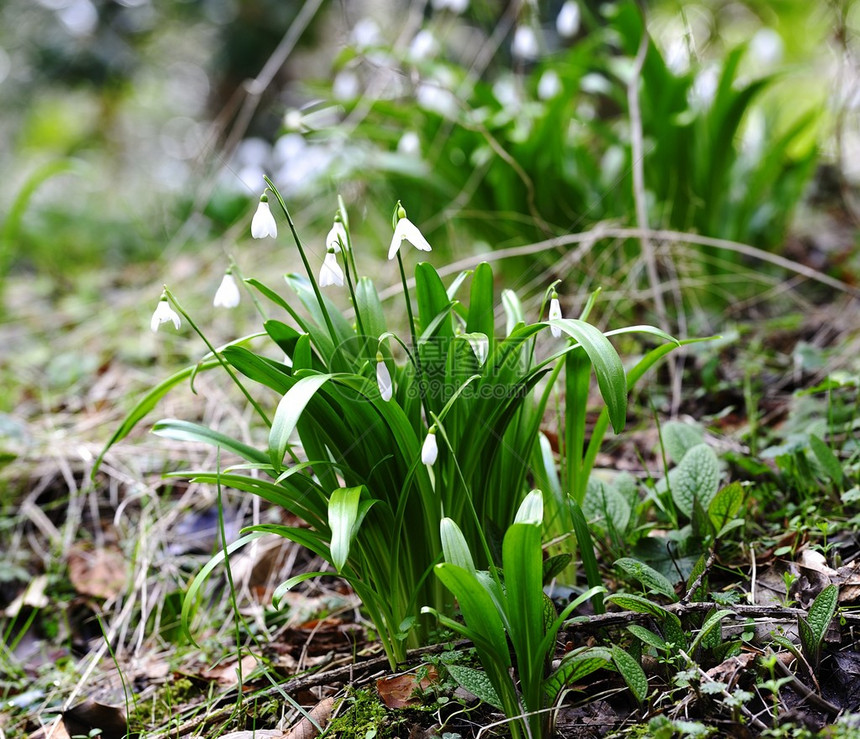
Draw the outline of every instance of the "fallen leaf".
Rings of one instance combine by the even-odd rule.
[[[202,672],[200,676],[207,680],[215,680],[219,685],[226,686],[230,686],[237,685],[239,680],[238,675],[238,670],[239,662],[233,661]],[[243,680],[247,679],[248,675],[257,667],[257,658],[250,654],[247,654],[241,660],[241,664]]]
[[[310,712],[309,716],[313,719],[313,722],[307,718],[303,718],[285,735],[285,739],[314,739],[319,736],[320,730],[312,723],[316,722],[321,729],[325,729],[326,725],[330,719],[334,706],[334,698],[326,698],[318,703]]]
[[[217,739],[284,739],[287,735],[282,730],[247,730],[232,732],[221,735]]]
[[[82,735],[90,735],[93,730],[99,730],[99,738],[104,739],[125,739],[128,733],[128,725],[125,712],[123,707],[99,703],[91,699],[87,699],[63,712],[62,717],[67,728],[73,736]]]
[[[438,673],[434,667],[430,666],[424,671],[423,676],[419,679],[416,673],[406,673],[376,680],[376,686],[381,700],[388,708],[399,709],[419,705],[421,701],[415,694],[429,689],[438,679]]]
[[[103,547],[93,550],[88,550],[81,546],[75,546],[68,552],[68,566],[69,580],[77,592],[82,595],[104,599],[114,598],[127,587],[127,565],[125,557],[118,549]]]
[[[30,734],[28,739],[71,739],[71,735],[65,726],[62,716],[59,716],[48,724],[42,727]]]
[[[43,608],[49,604],[49,600],[44,592],[47,584],[47,575],[39,575],[30,582],[23,592],[22,592],[8,605],[4,612],[7,617],[13,618],[18,615],[22,607]]]

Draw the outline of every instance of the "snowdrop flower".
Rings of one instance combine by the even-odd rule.
[[[418,134],[413,131],[408,131],[403,134],[398,143],[397,148],[398,153],[410,156],[415,156],[420,155],[420,140]]]
[[[344,281],[344,275],[337,261],[336,252],[333,248],[329,248],[323,262],[319,277],[319,285],[322,287],[333,285],[342,286]]]
[[[216,292],[213,302],[213,307],[221,307],[230,309],[238,306],[240,299],[240,293],[239,288],[232,274],[232,270],[228,268]]]
[[[432,466],[435,462],[438,455],[438,448],[435,435],[436,432],[434,424],[430,428],[423,444],[421,452],[421,460],[424,465]]]
[[[435,10],[442,10],[447,9],[456,14],[461,14],[468,8],[469,0],[432,0],[432,5]]]
[[[437,51],[437,44],[432,32],[426,29],[422,29],[416,35],[410,44],[408,55],[411,60],[416,61],[427,59],[434,55]]]
[[[556,29],[559,35],[565,38],[570,38],[576,35],[579,31],[581,18],[581,11],[578,3],[574,0],[567,0],[563,5],[556,19]]]
[[[180,317],[169,304],[166,294],[163,293],[151,318],[150,327],[153,332],[157,332],[159,327],[163,323],[172,322],[177,330],[179,329],[181,324]]]
[[[332,249],[338,254],[341,250],[341,244],[345,249],[347,245],[347,233],[338,213],[335,217],[331,230],[328,232],[325,243],[327,251]]]
[[[420,231],[406,216],[406,211],[398,202],[396,213],[398,218],[388,252],[388,259],[392,260],[399,250],[404,239],[409,242],[416,248],[423,251],[431,251],[430,245]]]
[[[555,70],[549,69],[543,73],[539,81],[537,90],[538,96],[541,100],[547,100],[556,96],[562,91],[562,84],[560,78]]]
[[[257,209],[253,217],[251,225],[251,234],[253,238],[258,239],[269,237],[275,238],[277,235],[277,226],[268,204],[268,199],[267,195],[263,194],[260,199]]]
[[[393,388],[391,376],[383,357],[381,353],[377,352],[376,361],[377,359],[376,373],[377,383],[380,394],[383,400],[387,402],[391,400]]]
[[[561,319],[562,315],[558,298],[556,293],[554,291],[552,294],[548,316],[548,320],[554,320]],[[550,326],[552,337],[559,338],[561,335],[561,329],[555,326]]]
[[[522,25],[516,29],[512,43],[511,50],[513,56],[522,59],[535,59],[539,53],[539,47],[537,37],[534,31],[530,26]]]

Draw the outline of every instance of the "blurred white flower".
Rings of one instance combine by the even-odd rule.
[[[551,299],[548,316],[548,320],[557,320],[562,318],[559,300],[556,296]],[[553,337],[558,338],[561,336],[561,329],[555,326],[551,326],[550,329]]]
[[[406,131],[401,137],[397,146],[397,151],[402,154],[410,156],[420,155],[420,140],[418,134],[413,131]]]
[[[333,81],[332,90],[333,97],[337,100],[350,100],[355,98],[359,95],[360,89],[360,81],[356,73],[348,69],[338,72]]]
[[[215,294],[213,302],[214,307],[221,307],[230,309],[239,305],[240,301],[240,291],[230,269],[225,274]]]
[[[401,209],[402,213],[396,225],[395,230],[390,245],[388,253],[388,260],[392,260],[400,248],[401,244],[405,240],[412,244],[417,249],[428,252],[432,250],[429,243],[420,231],[405,215],[405,210]]]
[[[538,84],[537,92],[540,99],[545,100],[555,97],[562,91],[562,85],[559,76],[555,70],[549,69],[542,74]]]
[[[258,239],[269,237],[275,238],[277,235],[277,226],[268,204],[268,198],[264,193],[261,198],[251,224],[251,234],[253,238]]]
[[[414,37],[410,45],[408,53],[409,58],[414,61],[420,61],[429,58],[435,54],[437,50],[437,44],[434,36],[432,32],[426,29],[422,29]]]
[[[181,321],[179,316],[170,305],[166,296],[162,295],[151,318],[150,327],[153,332],[157,332],[160,325],[167,322],[172,322],[176,330],[180,329]]]
[[[298,131],[302,130],[304,121],[302,111],[295,109],[290,109],[284,116],[284,126],[287,130],[294,131]]]
[[[355,46],[360,50],[380,44],[381,39],[380,30],[377,24],[373,19],[365,17],[359,20],[354,26],[351,35],[351,39]]]
[[[784,46],[782,38],[778,32],[771,28],[762,28],[756,32],[750,42],[750,50],[751,54],[758,64],[764,66],[769,66],[775,64],[782,60]]]
[[[339,219],[334,221],[333,225],[327,235],[325,245],[327,251],[333,250],[336,252],[341,252],[341,243],[345,249],[347,246],[347,236],[345,228],[342,222]]]
[[[514,57],[527,60],[537,58],[539,51],[539,46],[537,37],[533,29],[530,26],[522,25],[516,28],[511,47],[511,52]]]
[[[322,287],[333,285],[342,286],[344,281],[344,276],[342,270],[337,261],[336,250],[329,248],[323,262],[319,277],[319,285]]]
[[[422,446],[421,455],[421,460],[424,465],[432,466],[435,462],[438,455],[438,448],[435,435],[435,426],[431,426]]]
[[[387,402],[391,400],[393,389],[391,375],[383,358],[381,353],[377,353],[377,359],[376,374],[378,389],[383,400]]]
[[[456,14],[461,14],[468,8],[469,0],[432,0],[432,5],[435,10],[442,10],[447,9]]]
[[[437,83],[427,82],[423,82],[418,85],[416,92],[416,99],[420,107],[432,111],[449,118],[455,117],[458,110],[458,106],[457,99],[450,90],[442,87]]]
[[[580,7],[575,0],[567,0],[563,5],[556,19],[556,28],[559,35],[565,38],[570,38],[576,35],[579,31],[581,19],[581,12]]]

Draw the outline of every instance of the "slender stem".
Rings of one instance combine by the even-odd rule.
[[[399,249],[396,254],[404,293],[414,357],[414,361],[416,369],[418,386],[428,425],[432,423],[430,419],[430,411],[426,399],[426,391],[420,357],[420,353],[415,326],[411,302],[411,298],[408,290],[407,281],[400,251]]]
[[[232,255],[229,255],[230,266],[249,295],[251,300],[264,322],[268,320],[268,316],[265,311],[255,292],[250,288],[246,282],[243,274]]]
[[[344,271],[348,288],[353,306],[354,306],[357,329],[360,336],[364,337],[365,335],[363,326],[352,279],[352,270],[350,267],[350,261],[347,255],[348,251],[345,244],[341,253],[344,254]]]
[[[271,422],[266,414],[250,394],[241,381],[226,361],[209,341],[204,334],[190,316],[178,302],[175,297],[165,285],[164,292],[174,307],[188,322],[191,327],[198,335],[225,371],[237,386],[268,427],[271,427]]]
[[[281,195],[271,180],[266,176],[263,177],[266,182],[270,191],[274,194],[285,215],[291,232],[318,303],[322,312],[330,335],[333,343],[337,346],[338,340],[331,318],[329,314],[307,258],[300,239],[297,233],[290,214],[284,201]]]

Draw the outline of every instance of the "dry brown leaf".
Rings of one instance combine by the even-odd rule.
[[[71,739],[70,733],[66,728],[62,717],[59,716],[47,725],[40,728],[29,735],[29,739]]]
[[[289,733],[285,735],[285,739],[316,739],[319,735],[319,731],[313,723],[305,717],[292,728]],[[326,698],[318,703],[310,712],[310,716],[323,730],[330,719],[334,706],[334,698]]]
[[[103,739],[125,739],[128,732],[128,725],[125,713],[124,707],[105,704],[90,699],[86,699],[80,703],[63,712],[62,716],[66,726],[72,735],[88,735],[94,730],[100,730],[99,736]]]
[[[68,570],[70,582],[79,594],[96,598],[109,599],[115,597],[123,591],[127,584],[127,564],[124,555],[117,549],[104,547],[89,551],[81,546],[73,546],[68,555]]]
[[[287,735],[282,730],[246,730],[233,732],[221,735],[217,739],[284,739]]]
[[[203,671],[200,676],[207,680],[216,680],[220,686],[232,686],[238,684],[238,668],[239,662],[234,661],[229,663],[220,665],[214,668]],[[243,656],[241,662],[242,674],[244,680],[257,667],[257,658],[250,654]]]
[[[381,700],[389,709],[400,709],[420,704],[420,699],[415,697],[415,693],[427,690],[432,684],[438,680],[438,674],[434,667],[430,666],[426,670],[423,677],[419,680],[416,673],[406,673],[376,680],[376,686]]]

